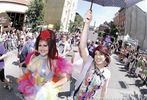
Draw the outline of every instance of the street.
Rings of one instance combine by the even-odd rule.
[[[111,58],[111,62],[109,68],[111,72],[111,77],[110,82],[108,88],[108,92],[106,96],[106,100],[147,100],[147,87],[145,86],[141,86],[140,83],[140,79],[138,78],[134,78],[126,76],[127,73],[122,64],[117,61],[117,56],[114,54],[112,54]],[[7,77],[12,81],[12,85],[13,89],[10,91],[6,89],[4,89],[2,84],[0,81],[0,100],[22,100],[21,94],[17,91],[17,79],[22,73],[21,69],[18,66],[16,62],[18,60],[17,55],[17,51],[14,50],[14,51],[9,52],[9,56],[5,60],[5,72]],[[62,91],[58,94],[59,98],[58,100],[71,100],[69,96],[70,94],[70,81],[69,81],[62,87]],[[99,90],[94,100],[99,100]]]
[[[0,82],[0,100],[24,100],[24,95],[26,97],[31,95],[33,97],[26,100],[31,100],[38,97],[44,100],[44,97],[49,94],[53,97],[57,96],[57,100],[73,100],[74,87],[81,87],[76,90],[78,100],[101,100],[147,100],[147,5],[147,0],[0,0],[0,60],[1,64],[0,68],[2,76],[1,80],[3,81],[3,66],[4,68],[5,78],[4,82]],[[22,78],[22,86],[18,85],[19,80],[23,74],[24,69],[19,66],[26,67],[23,62],[26,58],[27,54],[33,51],[35,49],[37,51],[36,56],[38,57],[28,57],[27,60],[28,68],[31,74],[31,78],[27,73],[26,77]],[[70,65],[65,60],[59,59],[58,61],[58,55],[64,57],[72,63],[72,69],[69,68]],[[93,58],[91,63],[87,56],[88,51]],[[3,60],[3,55],[6,49],[7,53],[7,57]],[[59,92],[58,94],[54,94],[55,87]],[[110,62],[109,68],[105,70],[105,68]],[[43,91],[44,89],[52,91],[50,92]],[[7,83],[7,79],[10,83],[10,87]],[[36,97],[36,92],[41,95],[37,96]],[[48,89],[49,86],[54,89]],[[45,84],[46,83],[51,83],[51,85]],[[111,56],[109,55],[109,51],[111,52]],[[107,86],[108,80],[109,81],[108,88]],[[64,81],[66,82],[62,87]],[[105,96],[105,89],[107,93]],[[26,79],[25,84],[23,81]],[[101,92],[101,86],[102,88],[102,95]],[[114,51],[117,54],[113,54]],[[27,94],[26,92],[32,92]],[[20,87],[18,91],[18,86]]]

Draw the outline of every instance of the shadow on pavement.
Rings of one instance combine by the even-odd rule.
[[[138,79],[138,80],[135,81],[135,85],[138,87],[142,87],[143,86],[142,81]]]
[[[126,71],[125,69],[119,69],[119,71],[123,72],[127,72]]]
[[[118,65],[123,66],[124,66],[124,64],[119,62],[118,62],[114,64]]]
[[[15,77],[7,75],[6,77],[10,80],[11,84],[10,82],[10,86],[13,88],[10,90],[6,89],[3,87],[3,83],[1,81],[0,84],[0,100],[23,100],[22,96],[21,95],[17,89],[17,79]]]
[[[132,74],[128,73],[124,76],[127,76],[129,78],[136,78],[138,77]]]
[[[119,61],[118,55],[117,54],[113,54],[113,56],[112,56],[115,60]]]
[[[146,95],[147,95],[147,89],[140,89],[141,94]]]
[[[58,93],[58,97],[64,99],[62,98],[67,98],[71,96],[74,90],[74,85],[76,81],[74,78],[70,78],[72,79],[69,81],[71,81],[70,84],[70,90],[69,91],[61,92]]]
[[[147,100],[147,97],[143,96],[145,95],[140,95],[134,91],[134,94],[123,94],[123,99],[121,100]]]
[[[127,72],[127,70],[123,65],[122,67],[118,67],[119,69],[119,71],[123,72]]]
[[[19,92],[17,88],[18,84],[17,82],[17,78],[13,77],[14,76],[7,75],[6,77],[11,81],[11,85],[14,93],[15,91],[15,93],[18,92]]]
[[[121,81],[119,81],[119,83],[122,89],[123,87],[124,89],[128,88],[125,82]]]

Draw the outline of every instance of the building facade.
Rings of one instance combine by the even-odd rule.
[[[11,27],[14,27],[18,29],[22,29],[25,16],[25,13],[28,9],[28,5],[30,1],[31,0],[0,0],[0,13],[6,13],[8,15],[10,19],[10,23]],[[0,23],[1,28],[1,32],[3,28],[6,28],[10,26],[4,26],[4,24]]]
[[[125,10],[127,9],[121,8],[115,15],[114,19],[114,23],[117,27],[119,31],[120,36],[121,35],[124,35],[125,33],[125,17],[126,19],[125,14]]]
[[[146,45],[147,41],[147,13],[142,10],[142,9],[135,5],[134,6],[124,9],[120,9],[118,13],[115,16],[114,21],[115,25],[119,28],[120,32],[125,33],[121,35],[129,35],[132,40],[131,41],[135,44],[140,46],[142,50],[143,49],[147,49],[147,43]]]
[[[137,6],[133,6],[131,7],[126,9],[126,14],[125,29],[125,33],[127,34],[132,38],[136,40],[138,40],[138,42],[139,46],[143,49],[147,49],[147,13],[145,12]]]
[[[56,23],[60,23],[61,25],[60,30],[63,31],[67,32],[68,30],[69,25],[70,21],[74,21],[75,17],[76,11],[78,0],[44,0],[46,6],[45,15],[45,23],[48,25],[55,25]],[[14,27],[18,29],[20,29],[24,26],[23,25],[25,18],[25,13],[28,9],[28,6],[31,0],[0,0],[0,13],[5,12],[10,18],[10,22],[12,25],[12,27]],[[1,24],[0,23],[1,30],[3,27],[7,27],[9,26],[4,26]]]
[[[60,30],[63,31],[67,32],[68,30],[69,25],[70,21],[74,21],[76,12],[77,4],[78,4],[78,0],[53,0],[55,1],[51,0],[46,0],[47,4],[46,2],[47,5],[45,6],[47,7],[46,10],[45,19],[47,24],[51,24],[55,25],[57,23],[61,23],[61,25]]]

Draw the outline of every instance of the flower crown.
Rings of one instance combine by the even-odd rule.
[[[51,32],[48,31],[48,30],[44,30],[40,32],[40,34],[39,38],[42,40],[46,40],[51,39]]]

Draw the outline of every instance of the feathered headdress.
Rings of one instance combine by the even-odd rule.
[[[51,39],[51,34],[48,30],[44,30],[40,32],[40,34],[39,38],[42,40],[46,40]]]

